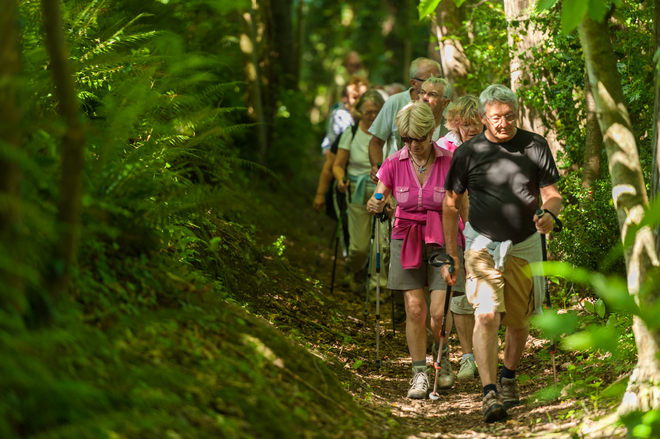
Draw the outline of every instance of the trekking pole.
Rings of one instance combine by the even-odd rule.
[[[338,246],[339,246],[340,233],[341,227],[340,228],[341,221],[339,218],[337,222],[336,233],[335,247],[334,254],[334,258],[332,271],[331,282],[331,288],[330,292],[331,296],[333,295],[335,275],[337,259]]]
[[[380,223],[387,220],[387,215],[386,208],[384,205],[382,213],[376,214],[374,219],[376,226],[376,276],[377,280],[376,287],[376,366],[378,370],[381,364],[379,354],[379,350],[380,332],[379,328],[380,312]],[[383,193],[377,193],[373,196],[379,201],[383,199]]]
[[[554,384],[557,385],[557,375],[555,355],[556,355],[557,351],[554,339],[550,342],[549,352],[552,358],[553,374]],[[545,304],[546,310],[550,310],[552,308],[552,304],[550,296],[549,283],[547,278],[545,278]],[[542,247],[542,258],[545,263],[547,260],[547,254],[546,235],[541,233]],[[561,221],[552,215],[558,223],[552,231],[559,232],[563,229]],[[544,216],[546,212],[539,208],[536,212],[536,216],[540,218]]]
[[[331,287],[330,294],[333,295],[335,274],[337,261],[337,255],[340,237],[342,232],[341,211],[337,212],[337,220],[335,246],[333,265],[332,271],[331,282]],[[334,203],[337,208],[336,210],[340,210],[338,207],[338,203]],[[344,176],[343,181],[345,182],[347,178]],[[336,191],[336,185],[333,190]]]
[[[443,316],[440,333],[440,343],[437,356],[437,360],[434,364],[435,372],[434,385],[433,392],[428,396],[432,400],[438,400],[440,396],[437,392],[437,387],[439,372],[441,368],[441,364],[442,354],[445,342],[446,334],[446,320],[449,309],[449,305],[451,300],[452,290],[451,286],[448,285],[446,291]],[[453,258],[443,262],[436,262],[432,256],[429,262],[436,267],[441,267],[444,265],[449,265],[448,270],[450,274],[453,274],[455,270]]]
[[[373,252],[374,240],[376,220],[374,217],[372,220],[370,247],[366,269],[367,269],[366,280],[365,306],[364,315],[364,321],[366,326],[369,311],[369,296],[371,273],[371,260]]]

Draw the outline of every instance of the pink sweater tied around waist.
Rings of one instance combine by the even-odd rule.
[[[445,245],[441,216],[442,212],[430,210],[425,213],[417,212],[407,212],[397,208],[397,214],[396,227],[405,232],[405,236],[403,240],[401,254],[402,269],[419,269],[422,262],[422,242],[431,245],[441,247]],[[459,221],[459,229],[457,243],[463,249],[465,245],[464,237],[462,232],[464,228],[462,221]],[[422,226],[426,226],[424,236],[422,236],[424,227]]]

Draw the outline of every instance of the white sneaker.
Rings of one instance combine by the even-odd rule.
[[[429,386],[429,380],[426,372],[417,372],[410,381],[411,387],[407,394],[407,397],[413,399],[423,399],[427,398]]]
[[[469,356],[461,360],[461,364],[460,369],[457,375],[457,379],[460,380],[473,379],[477,368],[476,367],[475,361],[473,356]]]

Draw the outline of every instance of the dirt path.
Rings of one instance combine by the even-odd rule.
[[[308,348],[337,370],[348,391],[366,406],[389,412],[391,416],[382,422],[397,423],[409,431],[408,438],[434,438],[545,437],[566,438],[589,437],[625,437],[625,428],[608,427],[611,421],[601,420],[616,409],[617,400],[602,401],[596,406],[587,396],[540,402],[534,394],[552,384],[552,365],[547,354],[547,340],[538,339],[533,331],[518,372],[520,396],[524,405],[508,410],[509,415],[504,421],[491,424],[484,423],[481,412],[482,388],[479,378],[456,382],[452,389],[441,391],[441,398],[437,401],[425,400],[417,401],[405,398],[411,376],[410,360],[405,339],[404,325],[398,326],[393,336],[389,301],[381,306],[381,368],[375,368],[375,305],[371,305],[366,327],[363,320],[364,297],[355,295],[340,286],[344,271],[340,260],[337,267],[334,292],[330,297],[330,282],[333,248],[329,248],[327,235],[308,242],[300,235],[301,242],[295,238],[288,240],[287,257],[293,266],[325,284],[322,290],[330,306],[331,319],[334,323],[329,324],[327,315],[316,316],[316,321],[337,329],[338,334],[345,334],[343,341],[339,337],[334,343],[313,345]],[[458,339],[453,331],[450,340],[450,359],[455,374],[458,370],[461,354]],[[561,365],[570,360],[568,352],[556,357],[560,377],[567,373]],[[426,362],[432,364],[430,350]],[[324,222],[323,230],[332,229]]]

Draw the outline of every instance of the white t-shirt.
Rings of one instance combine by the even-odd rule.
[[[347,171],[349,175],[357,177],[363,174],[369,174],[371,169],[368,152],[369,143],[371,139],[371,135],[364,132],[358,127],[355,136],[351,142],[351,130],[347,129],[345,133],[341,138],[338,147],[341,149],[348,150],[350,154],[349,158]]]

